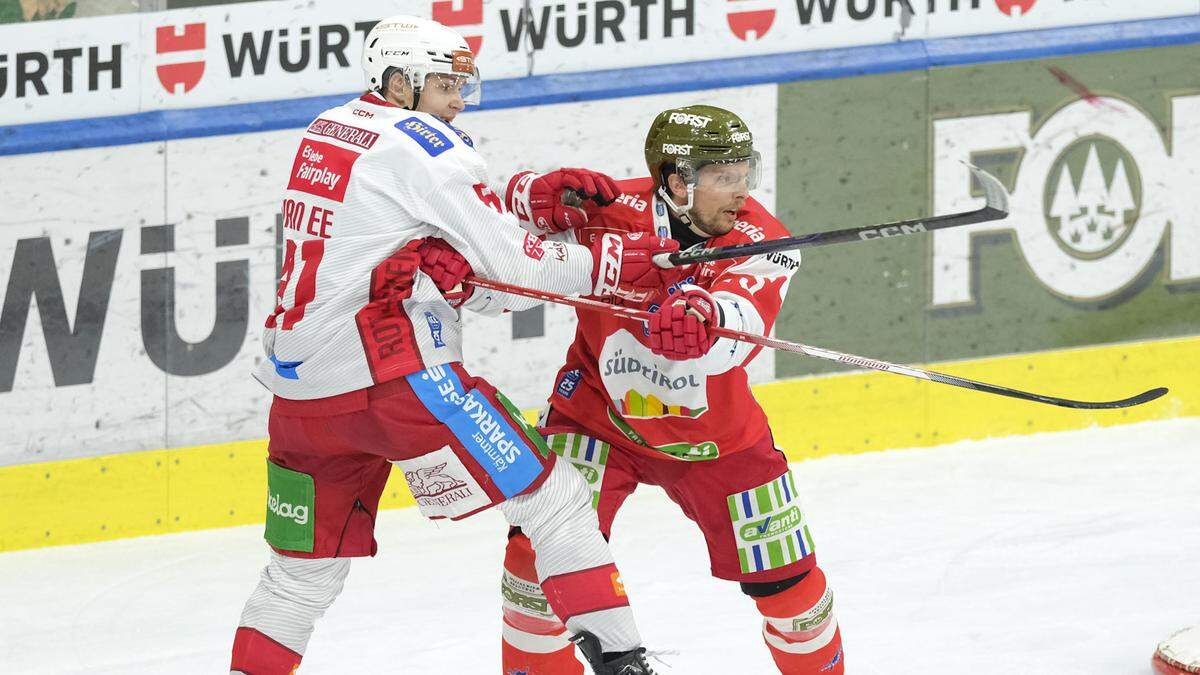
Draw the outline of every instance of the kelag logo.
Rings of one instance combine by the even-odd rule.
[[[174,56],[182,53],[191,58],[199,56],[199,60],[166,63],[156,66],[156,73],[160,83],[169,94],[176,94],[178,87],[183,87],[183,93],[190,92],[199,82],[203,75],[205,68],[203,54],[206,44],[206,27],[204,23],[185,24],[181,32],[178,26],[161,26],[156,29],[156,54],[160,55],[160,61],[165,54]]]

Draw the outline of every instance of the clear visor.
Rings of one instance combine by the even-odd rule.
[[[481,97],[481,80],[477,68],[470,74],[430,73],[426,75],[425,82],[422,90],[422,94],[433,92],[439,95],[450,96],[459,96],[466,105],[478,105]]]
[[[752,151],[750,157],[720,161],[704,160],[692,160],[681,158],[677,160],[677,170],[681,178],[687,183],[703,189],[722,192],[733,192],[750,191],[757,188],[761,175],[761,160],[758,151]]]

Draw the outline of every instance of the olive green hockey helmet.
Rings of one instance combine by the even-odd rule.
[[[759,155],[753,149],[753,136],[744,121],[735,113],[718,107],[706,105],[692,105],[663,111],[654,120],[647,135],[644,151],[648,167],[655,186],[668,204],[679,215],[691,209],[693,191],[700,177],[700,171],[706,164],[748,161],[747,189],[754,189],[757,185],[760,173]],[[688,201],[682,206],[675,205],[665,187],[665,174],[676,172],[688,187]]]

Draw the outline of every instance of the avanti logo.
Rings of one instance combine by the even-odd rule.
[[[309,506],[301,504],[294,505],[281,500],[280,494],[274,494],[268,493],[268,508],[271,513],[281,518],[291,520],[298,525],[304,525],[308,523],[309,517]]]
[[[573,465],[582,475],[585,480],[588,484],[596,484],[600,477],[600,473],[593,467],[583,464],[573,463]]]
[[[761,520],[752,521],[741,526],[740,535],[741,539],[746,542],[752,542],[775,537],[783,533],[792,531],[799,527],[803,519],[800,508],[793,506],[781,513],[775,513]]]

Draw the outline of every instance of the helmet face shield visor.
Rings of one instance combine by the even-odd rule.
[[[466,105],[478,105],[481,98],[481,80],[477,69],[473,68],[471,74],[456,73],[450,74],[437,72],[427,74],[421,91],[423,95],[433,92],[437,95],[448,96],[458,95]]]
[[[758,151],[751,151],[751,156],[725,160],[712,160],[681,158],[676,159],[676,170],[685,183],[704,190],[733,193],[748,192],[757,188],[761,177],[761,159]]]

